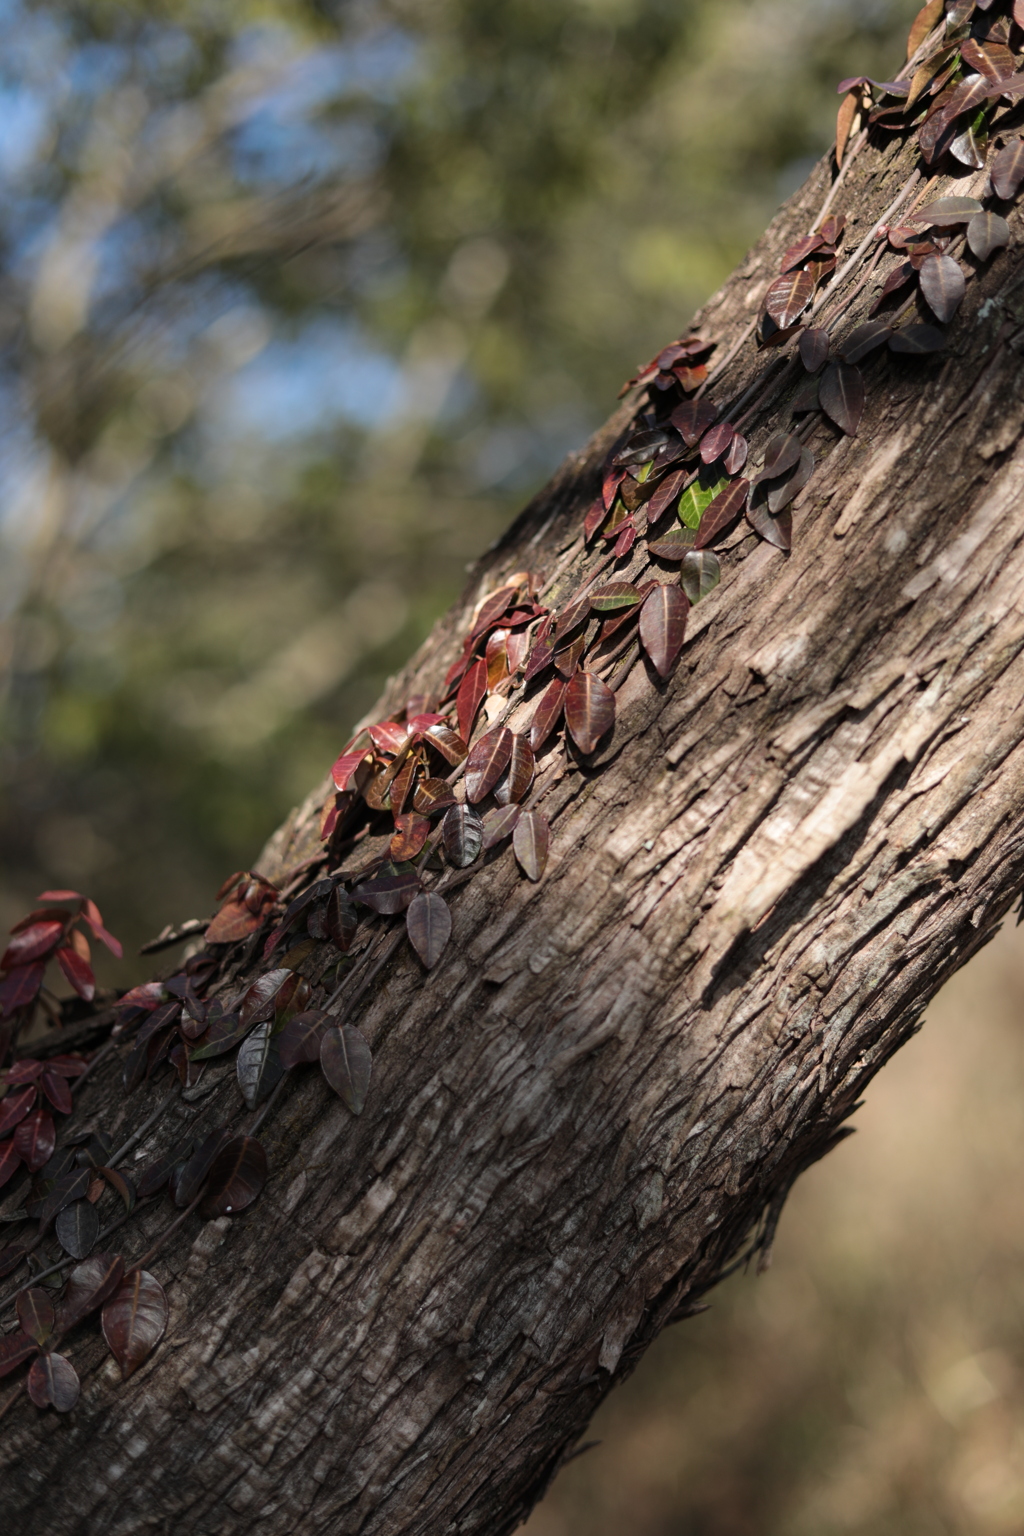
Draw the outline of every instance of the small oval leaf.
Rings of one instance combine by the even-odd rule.
[[[245,1209],[255,1200],[265,1185],[268,1174],[267,1158],[262,1144],[254,1137],[242,1135],[232,1138],[220,1148],[209,1170],[207,1192],[200,1206],[200,1215],[205,1219],[210,1220]]]
[[[919,280],[922,293],[935,316],[942,323],[946,323],[953,318],[964,296],[966,289],[964,273],[957,262],[947,254],[927,257],[920,268]]]
[[[319,1061],[320,1047],[324,1033],[331,1022],[331,1016],[322,1010],[314,1009],[295,1015],[284,1027],[278,1040],[278,1053],[282,1067],[287,1070],[301,1064]]]
[[[163,1286],[147,1271],[135,1270],[124,1277],[116,1292],[103,1306],[101,1320],[104,1337],[121,1370],[123,1380],[127,1380],[148,1357],[163,1336],[168,1318],[168,1305]]]
[[[698,551],[710,543],[740,517],[745,507],[751,483],[743,477],[734,481],[711,502],[702,516],[700,526],[697,532],[694,547]]]
[[[124,1264],[121,1255],[106,1252],[92,1256],[72,1270],[61,1305],[61,1328],[66,1330],[100,1306],[117,1291],[124,1277]]]
[[[364,1106],[370,1082],[372,1067],[372,1055],[368,1044],[361,1032],[352,1025],[333,1026],[326,1032],[321,1045],[321,1068],[328,1083],[355,1116],[360,1115]]]
[[[775,279],[766,291],[763,302],[767,313],[781,330],[786,330],[793,324],[811,301],[814,291],[814,278],[810,272],[799,270],[784,274]]]
[[[641,642],[658,674],[663,678],[668,676],[684,643],[687,617],[690,603],[680,586],[659,583],[649,593],[641,609],[639,624],[639,633]]]
[[[442,825],[442,841],[445,853],[450,863],[457,868],[467,867],[474,862],[482,850],[483,828],[479,817],[468,805],[455,805],[445,815]]]
[[[434,892],[423,892],[416,897],[406,911],[406,924],[408,936],[413,947],[426,969],[432,969],[440,957],[450,937],[452,924],[450,911],[442,896]]]
[[[55,1316],[53,1306],[45,1291],[38,1287],[33,1287],[19,1293],[16,1306],[19,1324],[23,1332],[38,1345],[43,1345],[54,1328]]]
[[[283,1075],[284,1070],[278,1052],[278,1039],[272,1019],[257,1025],[239,1048],[236,1064],[236,1076],[247,1108],[251,1110],[269,1094]]]
[[[529,743],[534,754],[539,753],[545,742],[557,725],[562,715],[568,684],[560,679],[554,679],[545,689],[538,700],[531,725]]]
[[[99,1215],[95,1205],[87,1199],[79,1199],[68,1205],[58,1214],[55,1224],[55,1235],[63,1250],[75,1259],[87,1259],[99,1236],[100,1226]]]
[[[827,360],[829,352],[829,336],[826,330],[818,328],[811,328],[803,331],[798,342],[799,354],[805,368],[810,373],[817,373]]]
[[[836,362],[829,365],[822,376],[819,388],[819,401],[822,409],[842,431],[851,436],[855,436],[864,409],[865,393],[862,375],[856,366],[843,362]]]
[[[487,812],[483,818],[484,835],[483,846],[485,851],[495,846],[513,833],[522,813],[522,807],[515,803],[497,807]]]
[[[480,803],[495,785],[507,766],[511,757],[513,742],[512,732],[506,726],[501,726],[482,737],[471,750],[467,759],[465,772],[467,800],[472,804]]]
[[[721,576],[720,560],[709,550],[690,551],[683,560],[680,571],[680,582],[682,589],[691,605],[695,604],[712,591],[719,583]]]
[[[971,250],[978,259],[983,261],[988,259],[994,251],[1009,244],[1010,236],[1009,225],[1003,217],[991,211],[983,211],[972,217],[967,230],[967,240]]]
[[[52,1405],[59,1412],[70,1412],[76,1404],[80,1393],[80,1382],[76,1371],[69,1361],[60,1354],[48,1352],[38,1356],[31,1366],[27,1380],[28,1395],[33,1404],[41,1409]]]
[[[546,866],[550,844],[550,826],[546,817],[538,811],[524,811],[516,824],[513,835],[513,852],[528,879],[534,882],[541,880]]]
[[[568,684],[564,706],[568,730],[580,751],[585,754],[593,752],[601,739],[613,726],[615,717],[615,695],[609,687],[592,672],[584,670],[577,673]]]

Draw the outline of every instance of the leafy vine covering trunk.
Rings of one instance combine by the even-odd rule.
[[[900,79],[844,82],[837,151],[816,170],[688,333],[642,371],[622,407],[525,511],[335,765],[333,776],[273,838],[250,876],[234,878],[196,953],[111,1011],[50,1035],[9,1071],[5,1281],[0,1506],[21,1532],[505,1533],[526,1515],[601,1398],[666,1323],[684,1317],[746,1245],[766,1260],[783,1200],[797,1174],[832,1145],[872,1075],[913,1029],[933,993],[992,933],[1024,881],[1024,407],[1022,398],[1020,44],[1010,5],[926,5]],[[89,944],[50,909],[5,956],[8,1021],[25,1019],[50,951],[85,996]]]

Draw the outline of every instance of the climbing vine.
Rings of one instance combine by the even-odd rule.
[[[543,879],[552,835],[542,803],[568,755],[590,762],[614,729],[617,685],[642,657],[655,685],[670,677],[683,648],[690,610],[727,577],[731,553],[748,532],[785,553],[793,543],[795,514],[816,470],[809,439],[824,418],[841,434],[857,435],[871,383],[862,364],[884,349],[903,367],[942,353],[972,274],[1010,242],[1004,211],[1024,182],[1024,142],[1013,126],[1023,88],[1024,0],[929,0],[911,26],[905,68],[890,82],[857,77],[840,83],[833,186],[813,226],[785,252],[745,336],[720,360],[716,340],[693,332],[668,344],[624,386],[630,421],[608,453],[598,491],[567,554],[553,572],[518,571],[476,605],[456,659],[435,695],[412,696],[391,718],[363,727],[339,753],[319,824],[321,849],[275,883],[256,871],[237,872],[222,886],[215,917],[160,934],[150,952],[191,938],[193,950],[174,973],[108,1000],[109,1041],[95,1050],[67,1049],[67,1031],[38,1028],[41,1013],[59,1024],[62,1010],[43,983],[53,961],[85,1005],[98,1006],[87,933],[121,956],[94,903],[75,891],[48,891],[13,931],[0,970],[0,1075],[0,1186],[11,1185],[2,1220],[18,1226],[18,1239],[0,1248],[0,1276],[29,1272],[0,1304],[0,1321],[15,1324],[0,1340],[0,1377],[29,1366],[5,1408],[24,1390],[39,1408],[73,1409],[80,1387],[73,1363],[57,1346],[93,1312],[125,1378],[147,1360],[167,1325],[167,1296],[148,1266],[193,1210],[206,1220],[231,1216],[256,1200],[269,1174],[258,1132],[292,1070],[313,1064],[355,1116],[371,1091],[372,1051],[351,1015],[381,969],[407,939],[426,972],[438,964],[453,931],[449,895],[507,845],[526,880]],[[158,1123],[171,1095],[119,1147],[99,1128],[68,1136],[57,1129],[98,1064],[116,1054],[128,1096],[169,1066],[173,1093],[194,1104],[232,1070],[243,1106],[128,1176],[121,1165]],[[889,208],[850,254],[845,216],[833,209],[850,167],[866,143],[890,134],[912,135],[921,160]],[[132,1262],[104,1245],[141,1208],[165,1199],[177,1213],[144,1255]],[[713,387],[748,343],[764,360],[758,376],[737,398],[715,401]],[[971,194],[929,197],[938,177],[980,177]],[[845,318],[868,285],[877,285],[864,319],[850,328]],[[775,424],[763,442],[747,440],[747,423],[772,416]],[[575,590],[562,593],[565,574],[583,559],[588,573]]]

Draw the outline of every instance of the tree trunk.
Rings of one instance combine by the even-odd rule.
[[[554,827],[550,863],[539,885],[522,879],[507,845],[453,895],[454,939],[429,975],[403,944],[351,1014],[374,1048],[374,1076],[366,1111],[356,1120],[316,1074],[296,1072],[264,1132],[272,1170],[264,1195],[244,1214],[203,1224],[192,1216],[152,1266],[168,1288],[172,1316],[164,1343],[125,1386],[88,1326],[71,1340],[85,1389],[66,1419],[14,1402],[0,1444],[0,1506],[22,1536],[139,1533],[506,1533],[527,1515],[599,1402],[667,1322],[684,1317],[754,1233],[764,1250],[792,1180],[832,1144],[875,1071],[912,1032],[936,989],[992,935],[1024,879],[1024,468],[1019,257],[1014,249],[976,267],[945,358],[916,363],[877,352],[864,363],[869,402],[856,439],[814,417],[818,470],[797,503],[791,556],[738,532],[728,543],[721,584],[693,610],[680,665],[666,683],[639,659],[622,668],[614,739],[583,765],[555,751],[546,760],[543,804]],[[597,563],[577,534],[609,446],[638,407],[632,396],[475,568],[467,593],[386,694],[378,719],[415,691],[437,688],[479,597],[525,566],[553,575],[556,606]],[[784,249],[811,226],[832,177],[823,163],[697,321],[724,359],[744,334]],[[915,165],[913,145],[893,144],[855,159],[840,196],[851,249],[895,198]],[[723,404],[768,375],[748,431],[757,450],[782,421],[799,369],[746,339],[711,391]],[[316,852],[321,788],[272,840],[259,867],[273,878]],[[144,1152],[222,1117],[238,1096],[230,1075],[210,1096],[178,1107]],[[839,332],[866,314],[861,262],[831,290],[822,323],[855,296]],[[166,1208],[126,1228],[125,1258],[140,1254],[167,1219]],[[116,1112],[130,1130],[167,1089],[142,1088]],[[90,1112],[120,1102],[114,1066],[84,1097]],[[644,571],[642,545],[615,575]]]

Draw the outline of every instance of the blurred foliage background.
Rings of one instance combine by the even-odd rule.
[[[622,378],[687,323],[831,140],[839,77],[892,71],[918,0],[238,0],[0,0],[0,711],[0,925],[5,928],[46,884],[88,889],[132,950],[166,922],[207,912],[223,875],[250,862],[265,837],[326,769],[351,726],[460,588],[465,569],[552,468],[607,415]],[[861,1132],[802,1179],[784,1213],[771,1272],[732,1277],[704,1316],[669,1330],[596,1418],[601,1445],[565,1468],[527,1536],[1008,1536],[1024,1531],[1024,1198],[1014,1174],[1024,1151],[1024,935],[1010,929],[939,998],[922,1032],[883,1074],[857,1119]],[[148,971],[138,959],[103,974],[125,985]]]

